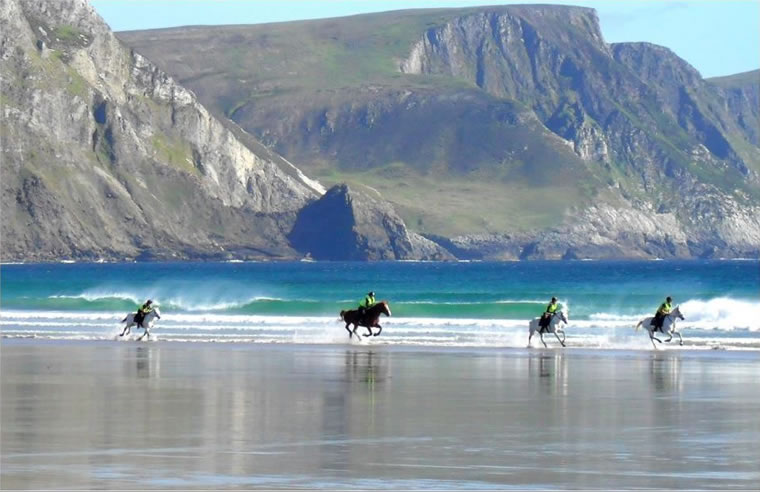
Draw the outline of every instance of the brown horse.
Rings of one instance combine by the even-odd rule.
[[[359,326],[367,327],[368,331],[364,336],[378,336],[382,331],[382,326],[378,323],[381,313],[391,317],[391,311],[388,302],[383,300],[378,302],[367,309],[362,313],[358,310],[344,310],[340,312],[341,319],[346,322],[345,328],[349,334],[349,339],[355,334],[359,340],[361,336],[356,331]],[[376,327],[380,329],[374,334],[371,327]],[[348,326],[352,324],[354,325],[353,331]]]

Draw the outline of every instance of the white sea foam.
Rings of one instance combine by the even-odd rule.
[[[687,327],[691,329],[732,331],[739,330],[760,331],[760,300],[756,302],[745,300],[739,300],[721,297],[707,300],[688,300],[679,306],[685,320],[677,322],[680,327]],[[641,313],[630,315],[603,312],[591,314],[590,320],[604,326],[611,326],[624,323],[631,323],[635,324],[642,319],[653,315],[653,313]]]
[[[731,326],[737,329],[747,329],[751,331],[760,331],[760,300],[753,302],[723,298],[715,298],[706,301],[698,300],[687,301],[681,305],[681,310],[685,317],[687,323],[707,329],[726,329]]]
[[[169,306],[175,309],[187,311],[220,311],[242,307],[254,302],[265,301],[283,301],[283,298],[268,296],[236,296],[232,299],[222,299],[220,295],[213,296],[205,293],[201,296],[168,294],[155,291],[149,291],[141,297],[134,293],[129,291],[95,289],[72,295],[59,294],[49,296],[50,299],[79,299],[92,302],[114,299],[126,301],[136,304],[143,302],[145,296],[153,298],[158,306]],[[309,302],[309,300],[302,299],[297,302]]]
[[[236,341],[248,343],[346,343],[347,335],[343,322],[336,316],[285,316],[199,312],[173,312],[165,310],[151,333],[166,341]],[[472,318],[398,317],[381,318],[382,336],[362,341],[369,344],[483,347],[523,347],[527,344],[529,319],[476,319]],[[745,300],[718,298],[706,300],[689,300],[680,305],[686,320],[677,322],[687,348],[723,348],[760,349],[760,304]],[[0,328],[4,337],[40,337],[70,339],[111,339],[117,336],[123,326],[120,322],[126,312],[96,312],[3,310],[0,314]],[[595,348],[652,349],[645,331],[634,332],[634,324],[651,312],[632,315],[612,313],[596,313],[585,319],[571,319],[566,329],[568,346]],[[545,335],[545,339],[550,346],[559,345],[553,335]],[[541,343],[535,336],[531,344],[538,347]],[[366,333],[366,328],[359,328],[358,333]],[[133,334],[143,332],[133,328]]]

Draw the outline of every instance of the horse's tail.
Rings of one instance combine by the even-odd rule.
[[[123,320],[121,320],[122,323],[126,322],[126,321],[129,316],[128,314]]]
[[[643,323],[643,319],[642,321],[641,319],[635,327],[635,331],[639,331],[639,330]]]
[[[344,320],[344,315],[346,312],[345,310],[341,310],[340,313],[340,319],[343,320]]]

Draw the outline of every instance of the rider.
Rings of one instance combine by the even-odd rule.
[[[655,329],[662,329],[662,325],[665,317],[672,312],[672,299],[669,295],[665,301],[661,304],[656,313],[653,322]]]
[[[365,311],[376,303],[375,298],[375,293],[371,290],[360,303],[359,306],[359,315],[363,315]]]
[[[552,317],[556,313],[559,308],[559,305],[556,297],[552,297],[550,302],[547,306],[544,313],[543,313],[539,322],[539,325],[541,329],[547,328]]]
[[[142,327],[142,322],[147,314],[151,312],[153,309],[152,305],[153,301],[149,298],[140,308],[139,307],[135,316],[134,321],[138,325],[136,326]]]

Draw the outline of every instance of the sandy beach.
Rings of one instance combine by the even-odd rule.
[[[20,339],[2,341],[2,451],[0,487],[28,489],[305,488],[373,489],[575,489],[582,488],[753,489],[760,483],[760,378],[760,353],[743,351],[636,351],[492,349],[473,350],[325,345],[222,344],[41,341]]]

